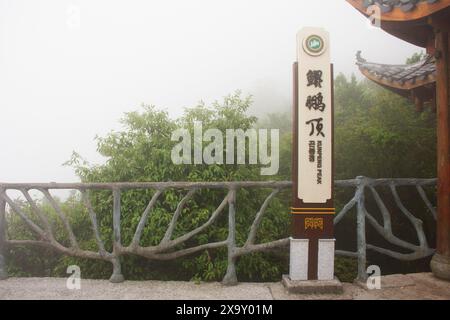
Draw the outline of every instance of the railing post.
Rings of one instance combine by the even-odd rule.
[[[3,198],[3,194],[5,191],[4,189],[0,189],[0,280],[4,280],[8,278],[5,256],[6,246],[6,241],[5,243],[6,237],[6,203],[4,199]]]
[[[228,244],[227,246],[228,250],[228,262],[227,271],[222,283],[229,286],[234,285],[238,283],[237,279],[235,262],[236,260],[235,254],[236,244],[236,239],[235,216],[236,210],[235,206],[236,202],[236,189],[232,189],[229,196],[228,201],[229,207],[228,238],[227,240]]]
[[[356,193],[357,201],[357,241],[358,263],[358,275],[356,280],[364,283],[367,279],[366,266],[366,249],[367,251],[366,242],[366,237],[365,214],[365,193],[364,195],[365,187],[365,177],[358,176],[357,179],[358,180]]]
[[[121,271],[120,255],[121,237],[121,190],[118,188],[114,188],[113,191],[113,257],[111,261],[113,265],[113,273],[110,278],[109,281],[113,283],[120,283],[124,281],[124,278]]]

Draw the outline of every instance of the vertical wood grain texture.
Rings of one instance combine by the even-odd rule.
[[[450,134],[449,83],[449,32],[438,31],[436,35],[436,44],[438,55],[436,63],[437,69],[437,117],[438,121],[437,128],[437,132],[438,140],[437,145],[438,191],[438,210],[437,233],[437,253],[446,256],[450,256]]]

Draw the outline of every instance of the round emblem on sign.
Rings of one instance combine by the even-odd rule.
[[[321,55],[324,51],[325,47],[325,43],[322,37],[321,37],[317,35],[309,35],[304,41],[304,49],[308,54],[313,56],[317,56]]]

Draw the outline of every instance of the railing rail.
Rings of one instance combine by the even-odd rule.
[[[262,252],[289,246],[289,238],[279,239],[268,243],[256,244],[257,232],[266,211],[272,200],[282,191],[291,187],[292,183],[288,181],[282,182],[163,182],[141,183],[0,183],[0,280],[7,277],[4,253],[7,247],[18,245],[37,245],[51,248],[63,254],[77,257],[109,261],[114,266],[110,282],[120,282],[124,280],[121,270],[120,256],[132,254],[155,260],[169,260],[186,256],[209,249],[225,247],[228,253],[228,264],[227,271],[223,280],[224,284],[237,284],[235,261],[241,256],[256,252]],[[339,224],[352,208],[356,207],[357,233],[357,252],[338,250],[335,254],[358,258],[358,279],[363,280],[366,276],[366,251],[371,250],[402,260],[414,260],[432,255],[434,250],[429,247],[422,225],[422,221],[414,216],[403,203],[397,191],[397,187],[414,187],[430,213],[436,219],[436,211],[423,188],[436,185],[436,179],[372,179],[358,176],[356,179],[335,181],[335,187],[340,188],[354,188],[355,192],[353,197],[335,217],[335,225]],[[85,250],[81,249],[67,217],[49,190],[68,189],[81,192],[83,202],[88,212],[98,251]],[[227,195],[205,223],[181,236],[173,238],[175,227],[183,209],[189,200],[201,189],[219,189],[227,191]],[[187,190],[186,194],[179,203],[161,241],[155,246],[141,246],[140,241],[147,222],[160,196],[168,189]],[[141,216],[131,242],[128,246],[123,246],[121,234],[121,192],[133,189],[156,190]],[[236,195],[239,189],[262,188],[272,190],[262,204],[253,221],[246,241],[240,248],[236,242],[236,216],[239,212],[236,202]],[[89,193],[93,190],[111,190],[113,195],[113,244],[111,252],[107,251],[100,235],[97,216],[91,203]],[[418,237],[419,245],[409,243],[395,236],[392,230],[391,215],[376,188],[389,187],[399,209],[414,227]],[[228,206],[228,236],[226,240],[204,244],[189,248],[177,249],[179,245],[185,243],[214,224]],[[65,246],[56,240],[51,226],[47,218],[30,195],[30,190],[36,190],[44,196],[57,214],[68,236],[69,244]],[[11,211],[20,216],[29,229],[37,235],[40,240],[16,240],[7,238],[6,205]],[[366,242],[366,221],[387,241],[410,252],[405,254],[370,244]],[[19,191],[41,223],[35,223],[27,214],[19,204],[8,196],[7,190]],[[366,208],[366,192],[371,193],[382,215],[383,222],[381,225]]]

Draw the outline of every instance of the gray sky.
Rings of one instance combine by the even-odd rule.
[[[253,112],[259,114],[271,110],[287,109],[290,105],[291,89],[291,66],[296,54],[295,34],[303,26],[319,26],[331,31],[332,57],[337,72],[360,74],[354,64],[356,50],[362,50],[366,59],[389,63],[403,63],[406,57],[420,50],[379,30],[369,28],[364,17],[343,0],[145,0],[0,0],[0,151],[0,182],[63,182],[78,181],[72,169],[62,166],[74,149],[91,162],[102,162],[101,157],[96,152],[95,135],[104,135],[111,130],[121,128],[117,120],[126,112],[138,109],[143,102],[167,109],[172,116],[178,116],[184,107],[193,105],[200,100],[210,102],[238,89],[254,95],[255,103]]]

